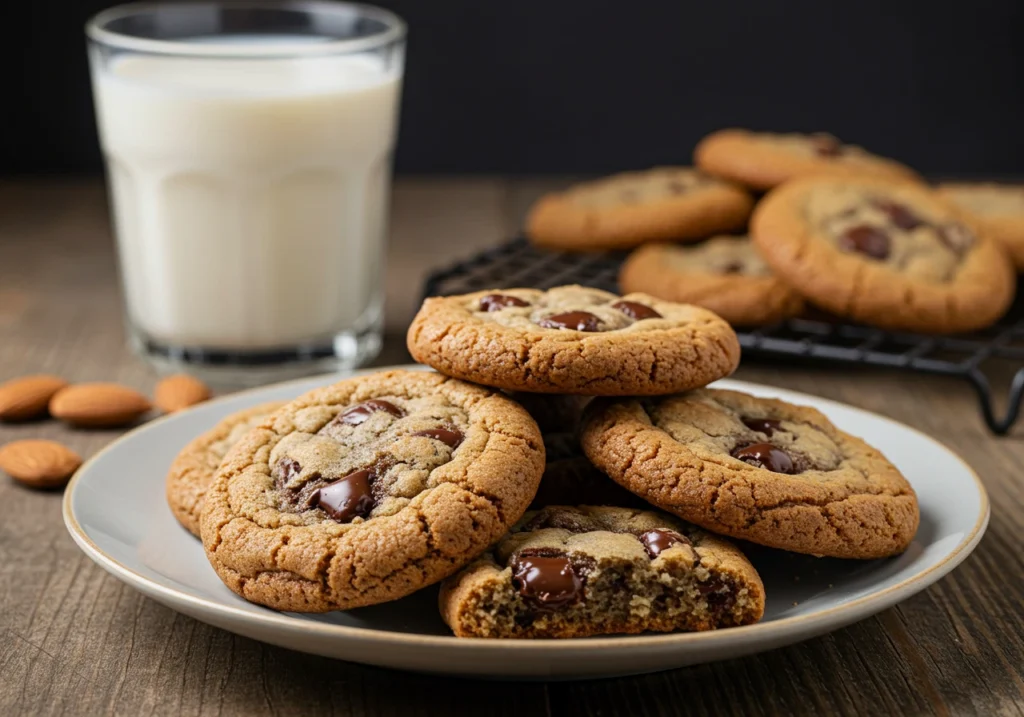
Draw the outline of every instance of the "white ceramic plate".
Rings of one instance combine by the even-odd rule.
[[[486,640],[453,638],[437,615],[435,587],[388,604],[323,615],[282,614],[244,601],[226,588],[206,562],[200,543],[175,522],[164,499],[164,475],[174,456],[190,440],[230,413],[257,403],[291,398],[340,377],[328,376],[262,388],[213,401],[186,412],[149,423],[116,441],[81,467],[67,489],[63,506],[66,526],[85,553],[114,576],[168,607],[235,633],[296,650],[368,664],[428,672],[508,678],[583,678],[640,673],[711,661],[766,650],[825,633],[874,614],[924,589],[956,567],[978,543],[988,522],[990,503],[975,473],[948,449],[913,429],[871,413],[804,394],[734,381],[722,381],[717,385],[813,406],[827,414],[838,426],[880,448],[903,471],[918,493],[922,517],[920,529],[910,548],[898,558],[865,562],[818,559],[756,548],[749,555],[763,576],[768,601],[764,619],[756,625],[702,633],[659,634],[564,640]]]

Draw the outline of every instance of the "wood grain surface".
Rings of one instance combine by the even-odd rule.
[[[736,377],[813,393],[881,413],[926,432],[963,456],[981,474],[994,507],[988,533],[974,554],[950,576],[893,609],[830,635],[757,656],[639,677],[575,683],[493,683],[406,674],[304,655],[242,638],[187,618],[151,601],[106,574],[76,548],[61,523],[61,492],[33,492],[0,477],[0,715],[220,715],[645,715],[928,714],[1024,716],[1024,425],[1005,438],[995,438],[984,428],[970,387],[958,381],[875,370],[819,368],[747,361]],[[73,380],[115,380],[149,391],[156,376],[124,347],[118,284],[102,184],[95,181],[30,180],[0,184],[0,380],[31,372],[52,372]],[[378,364],[407,361],[401,336],[427,269],[501,240],[515,230],[528,203],[553,182],[478,178],[445,180],[400,180],[396,189],[387,286],[389,339]],[[27,437],[54,438],[89,456],[119,434],[115,431],[72,431],[52,422],[0,426],[0,443]]]

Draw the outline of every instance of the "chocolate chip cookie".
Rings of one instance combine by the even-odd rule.
[[[495,548],[443,584],[439,602],[443,618],[457,636],[500,638],[570,638],[603,634],[705,630],[756,623],[764,612],[764,589],[756,570],[735,546],[683,522],[656,512],[617,508],[553,506],[527,515]]]
[[[568,285],[548,290],[520,289],[484,291],[471,294],[427,299],[411,324],[407,337],[409,351],[417,361],[433,367],[443,374],[512,391],[590,395],[656,395],[701,386],[731,373],[739,361],[739,344],[734,332],[724,320],[706,309],[659,300],[641,293],[621,297],[596,289]]]
[[[970,214],[991,237],[1000,243],[1010,256],[1017,270],[1024,270],[1024,185],[988,183],[951,183],[938,186],[939,195],[957,205]]]
[[[272,402],[237,412],[225,418],[212,429],[191,441],[176,457],[166,477],[166,495],[168,503],[176,519],[196,537],[200,537],[199,518],[204,496],[224,456],[248,431],[260,423],[281,406],[284,402]]]
[[[733,129],[724,129],[708,135],[696,146],[694,161],[699,168],[709,174],[734,181],[757,190],[766,190],[797,177],[826,174],[849,176],[863,175],[910,180],[918,180],[914,171],[898,162],[872,154],[857,146],[845,144],[832,135],[824,133],[808,134],[780,134]]]
[[[955,332],[979,329],[994,323],[1011,304],[1015,288],[1015,272],[999,245],[976,227],[970,218],[919,184],[870,178],[818,177],[794,180],[769,193],[755,211],[750,232],[759,251],[773,271],[812,302],[832,313],[885,328],[927,332]]]
[[[657,399],[594,400],[585,416],[581,442],[585,452],[598,468],[654,505],[712,531],[770,547],[814,555],[847,558],[879,558],[903,552],[914,537],[920,518],[915,492],[898,470],[878,451],[859,439],[841,431],[816,409],[724,390],[705,389]]]
[[[805,304],[799,295],[773,274],[746,236],[720,236],[695,245],[652,244],[641,247],[630,254],[620,270],[619,283],[624,293],[641,291],[666,300],[697,305],[713,311],[734,326],[758,326],[798,315]]]
[[[248,433],[228,454],[205,498],[200,527],[207,556],[223,582],[245,599],[280,610],[314,612],[352,608],[397,599],[452,574],[496,541],[520,518],[535,494],[544,466],[544,447],[536,423],[522,408],[501,394],[433,373],[414,371],[395,371],[352,378],[309,393],[284,406],[270,419]]]
[[[530,211],[526,225],[526,234],[534,244],[561,250],[600,250],[629,248],[649,241],[692,240],[743,227],[754,203],[751,197],[743,188],[685,167],[661,167],[645,171],[624,173],[574,186],[564,191],[543,196]]]

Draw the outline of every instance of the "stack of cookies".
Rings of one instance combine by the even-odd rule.
[[[1015,268],[1024,269],[1024,187],[988,184],[928,186],[909,168],[826,135],[775,134],[723,129],[701,140],[694,153],[695,168],[661,168],[612,176],[543,197],[533,208],[527,222],[527,235],[538,246],[572,251],[631,250],[618,278],[623,292],[642,291],[666,300],[690,303],[711,309],[736,326],[757,326],[800,315],[810,304],[837,316],[889,329],[933,333],[963,332],[984,328],[996,322],[1011,304],[1015,290]]]
[[[919,524],[916,498],[906,479],[876,450],[839,430],[815,410],[705,386],[737,368],[739,344],[729,324],[708,310],[640,294],[619,295],[568,285],[546,291],[518,288],[426,300],[408,332],[411,355],[437,371],[394,371],[347,379],[282,405],[264,405],[230,417],[182,451],[168,477],[168,499],[179,521],[202,539],[208,559],[224,582],[245,599],[280,610],[315,612],[349,609],[393,600],[440,582],[439,612],[456,636],[527,638],[723,628],[757,622],[764,612],[765,589],[754,567],[729,537],[812,555],[867,559],[893,555],[907,548]]]

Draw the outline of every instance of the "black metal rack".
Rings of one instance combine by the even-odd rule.
[[[977,334],[950,336],[927,335],[886,331],[861,325],[839,322],[830,318],[797,318],[752,330],[737,332],[746,357],[757,356],[796,358],[812,361],[883,367],[962,378],[970,382],[977,394],[985,422],[995,434],[1005,435],[1018,419],[1024,390],[1024,301],[1019,301],[998,325]],[[424,296],[468,293],[491,288],[512,287],[548,288],[574,283],[615,291],[623,253],[582,254],[553,252],[534,247],[521,237],[430,274],[424,288]],[[1005,411],[997,417],[990,369],[1000,362],[1012,370]]]

